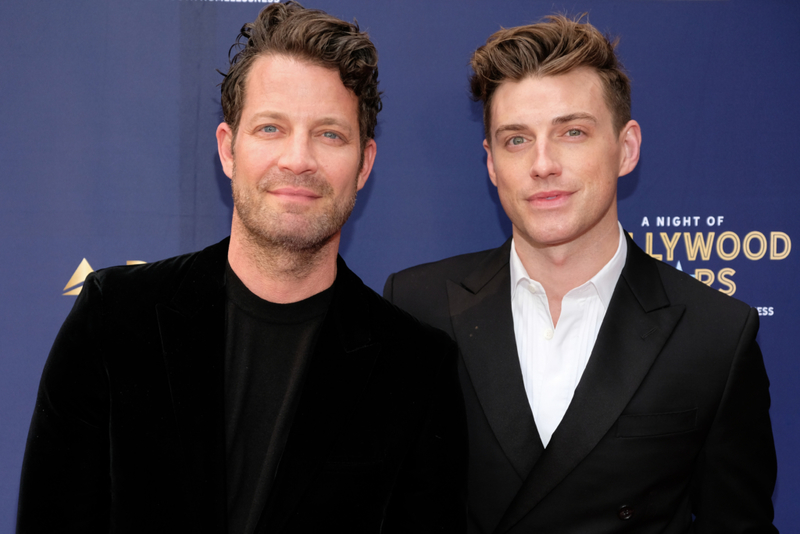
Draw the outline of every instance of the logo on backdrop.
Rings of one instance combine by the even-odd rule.
[[[64,296],[71,296],[78,295],[81,291],[86,278],[93,270],[86,258],[84,257],[62,291]],[[128,260],[125,265],[131,265],[144,264],[147,262],[136,260]]]
[[[644,216],[640,226],[644,229],[645,251],[653,258],[667,262],[674,262],[676,251],[683,252],[687,262],[707,261],[714,257],[727,262],[743,257],[752,261],[780,261],[785,259],[791,254],[791,237],[782,231],[763,231],[755,230],[742,234],[724,229],[725,216],[657,216],[653,218]],[[679,259],[673,266],[687,272],[700,281],[729,295],[733,295],[737,288],[734,278],[736,271],[731,266],[715,270],[699,266],[683,265]],[[773,307],[758,307],[759,315],[774,315]]]

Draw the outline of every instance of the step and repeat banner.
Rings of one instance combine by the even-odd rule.
[[[469,56],[496,29],[537,21],[548,13],[589,13],[590,23],[621,39],[618,50],[633,82],[633,115],[643,130],[642,158],[635,172],[619,180],[620,219],[637,243],[655,257],[758,309],[761,319],[760,341],[771,381],[772,415],[780,471],[774,498],[777,527],[791,533],[800,522],[800,360],[798,348],[800,253],[800,134],[800,4],[786,1],[705,0],[533,1],[440,0],[436,1],[307,0],[305,4],[360,23],[378,46],[384,106],[376,136],[378,154],[374,170],[343,233],[341,254],[366,283],[380,292],[389,273],[419,263],[500,245],[512,231],[485,169],[481,108],[468,97]],[[90,271],[112,265],[150,261],[203,248],[228,235],[232,206],[230,187],[217,158],[214,130],[221,119],[218,87],[229,49],[243,23],[253,20],[266,1],[94,0],[69,1],[7,0],[0,5],[0,172],[0,231],[3,253],[0,269],[0,533],[13,532],[21,461],[39,378],[51,344]]]

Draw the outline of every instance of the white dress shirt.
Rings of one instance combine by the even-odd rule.
[[[621,225],[619,226],[620,235],[618,249],[610,261],[586,283],[569,291],[563,298],[557,327],[553,326],[547,296],[542,285],[530,277],[517,254],[513,240],[510,256],[511,295],[515,337],[525,389],[542,443],[546,448],[553,433],[563,418],[587,364],[615,287],[624,266],[627,254],[627,245]]]

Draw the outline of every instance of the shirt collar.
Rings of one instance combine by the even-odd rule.
[[[627,244],[621,224],[618,221],[619,235],[619,241],[617,250],[611,260],[600,269],[593,277],[580,287],[584,287],[590,284],[593,285],[603,306],[607,309],[617,282],[623,270],[627,256]],[[513,301],[515,290],[522,282],[532,282],[540,286],[540,283],[529,276],[516,251],[515,244],[512,237],[510,257],[511,296]]]

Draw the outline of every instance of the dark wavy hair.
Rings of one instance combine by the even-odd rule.
[[[618,40],[611,41],[588,22],[581,22],[586,13],[573,20],[561,15],[547,16],[544,22],[500,30],[489,37],[486,43],[475,51],[470,61],[474,74],[469,80],[473,99],[483,103],[483,115],[486,139],[490,142],[491,113],[492,96],[501,83],[506,80],[518,81],[529,76],[551,76],[566,73],[580,67],[589,67],[599,75],[603,84],[606,102],[613,116],[615,129],[618,134],[631,117],[630,81],[614,51]]]
[[[382,107],[378,83],[377,51],[366,33],[360,31],[357,22],[348,23],[319,10],[306,9],[297,2],[290,2],[273,4],[263,9],[254,22],[245,24],[229,52],[229,69],[221,85],[221,101],[224,118],[235,134],[238,128],[244,103],[246,79],[254,61],[258,56],[275,54],[284,55],[337,71],[345,87],[352,91],[358,99],[359,127],[362,151],[368,139],[373,139],[378,113]]]

